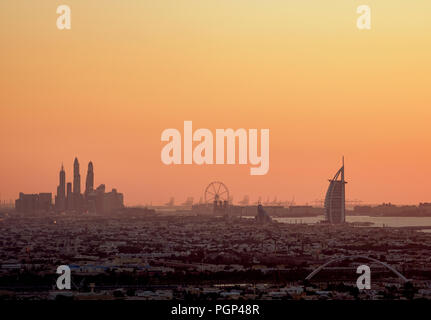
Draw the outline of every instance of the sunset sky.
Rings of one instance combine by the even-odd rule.
[[[165,203],[173,196],[179,202],[192,195],[198,201],[208,183],[214,180],[224,181],[237,202],[247,194],[254,202],[260,196],[311,204],[315,199],[323,199],[329,180],[339,168],[343,154],[346,162],[346,199],[359,199],[366,203],[389,202],[403,204],[431,201],[431,0],[332,1],[248,0],[118,0],[28,1],[4,0],[0,2],[0,135],[1,139],[0,182],[1,200],[18,198],[18,193],[56,192],[60,165],[64,162],[67,182],[72,181],[73,160],[76,155],[81,163],[81,180],[83,189],[88,161],[93,160],[96,186],[102,183],[124,193],[125,204]],[[184,120],[192,120],[194,128],[243,128],[270,129],[270,169],[266,176],[250,176],[249,165],[187,165],[165,166],[160,159],[160,152],[165,143],[160,141],[161,132],[168,127],[182,130]],[[72,12],[72,30],[58,30],[56,9],[59,4],[70,5]],[[363,4],[371,5],[372,30],[358,30],[356,7]]]

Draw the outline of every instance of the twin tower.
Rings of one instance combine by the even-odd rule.
[[[81,195],[81,179],[80,174],[79,163],[77,158],[75,158],[73,168],[73,192],[72,189],[72,183],[68,182],[66,191],[66,184],[65,171],[63,165],[62,165],[59,176],[59,184],[57,188],[57,194],[55,198],[55,207],[56,211],[60,212],[65,211],[77,211],[79,212],[85,209],[85,201],[88,195],[94,191],[94,176],[93,165],[91,161],[89,163],[87,172],[85,193]]]

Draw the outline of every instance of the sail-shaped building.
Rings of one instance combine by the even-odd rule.
[[[325,202],[325,212],[326,222],[333,224],[345,223],[345,184],[347,183],[344,179],[344,158],[343,156],[342,166],[337,172],[333,178],[334,179],[329,180],[330,184],[326,193]]]

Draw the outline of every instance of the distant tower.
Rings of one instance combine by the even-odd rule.
[[[66,185],[65,180],[65,173],[63,164],[62,163],[61,170],[59,176],[59,195],[63,198],[65,198]]]
[[[57,188],[57,195],[55,199],[55,206],[57,211],[64,211],[66,208],[66,190],[65,173],[64,168],[62,163],[61,169],[59,175],[59,184]]]
[[[67,183],[67,208],[68,210],[72,210],[74,209],[74,205],[72,193],[72,183],[68,182],[70,183]]]
[[[81,193],[80,181],[79,164],[79,163],[77,158],[75,158],[74,163],[74,171],[73,188],[73,192],[76,196],[77,195]]]
[[[255,221],[256,221],[261,224],[264,224],[272,222],[272,220],[271,218],[264,209],[262,205],[260,204],[258,204],[257,209],[257,214],[255,217]]]
[[[345,184],[347,183],[344,179],[344,156],[342,162],[342,167],[338,170],[333,179],[329,180],[330,183],[326,194],[325,201],[325,211],[326,221],[333,224],[344,223],[345,221]]]
[[[85,193],[86,195],[93,191],[94,189],[94,178],[93,165],[91,161],[90,161],[88,165],[87,175],[86,180],[86,186]]]

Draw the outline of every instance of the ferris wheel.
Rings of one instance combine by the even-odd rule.
[[[209,204],[214,202],[215,201],[229,202],[229,191],[225,184],[224,183],[217,181],[213,181],[215,182],[212,182],[206,187],[204,196],[205,198],[205,203]]]

